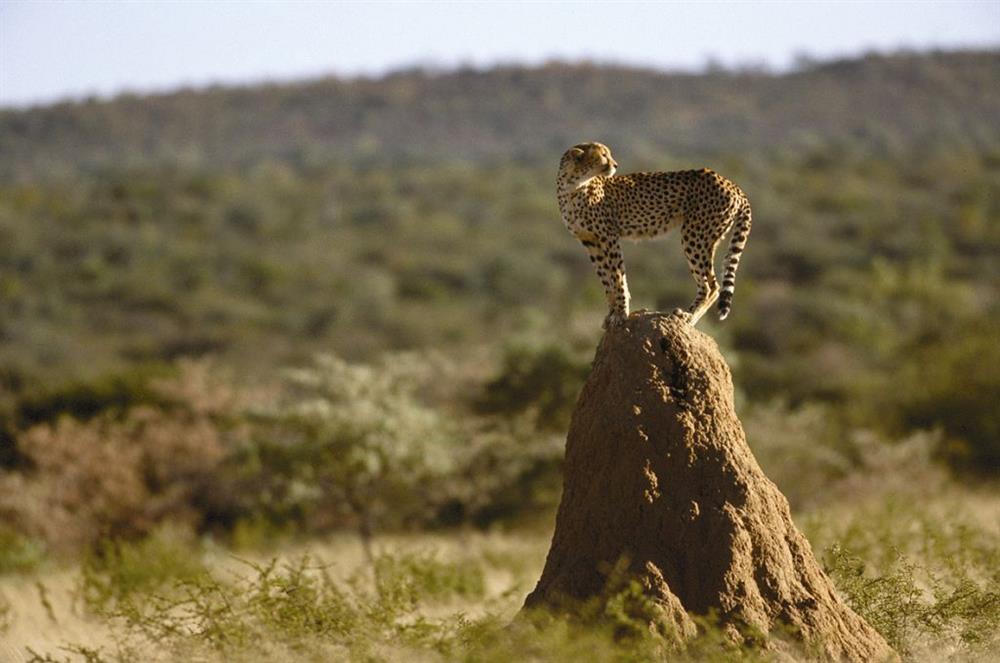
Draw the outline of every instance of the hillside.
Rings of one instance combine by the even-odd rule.
[[[604,297],[584,252],[561,226],[553,193],[555,162],[567,144],[596,137],[610,144],[624,170],[712,167],[740,184],[752,201],[755,223],[737,283],[733,316],[721,325],[707,318],[699,326],[721,342],[746,403],[815,411],[830,439],[846,445],[846,431],[868,426],[894,437],[929,428],[941,430],[940,453],[959,466],[988,471],[1000,470],[1000,343],[1000,89],[1000,52],[881,56],[815,65],[787,75],[727,72],[684,75],[581,65],[442,73],[403,72],[378,80],[327,80],[283,86],[193,91],[0,113],[0,464],[10,461],[20,429],[70,413],[83,418],[150,399],[150,371],[173,370],[180,360],[210,355],[238,372],[270,377],[322,350],[370,362],[393,350],[445,353],[482,383],[468,398],[494,413],[535,413],[543,426],[562,427],[600,331]],[[689,302],[694,291],[676,240],[625,247],[634,307],[667,310]]]
[[[697,75],[589,65],[552,64],[537,68],[510,67],[438,73],[403,71],[378,79],[324,79],[296,84],[180,91],[160,96],[122,96],[110,101],[91,101],[0,112],[0,178],[22,180],[70,173],[76,169],[169,162],[208,167],[245,164],[269,157],[304,163],[361,158],[370,161],[397,157],[488,161],[513,157],[543,159],[584,138],[597,138],[644,159],[667,154],[680,157],[805,147],[833,143],[880,153],[940,148],[995,149],[1000,145],[1000,87],[1000,51],[875,56],[813,65],[785,75],[720,71]]]

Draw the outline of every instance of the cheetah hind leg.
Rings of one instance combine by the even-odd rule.
[[[716,250],[722,235],[711,238],[710,242],[698,241],[705,239],[698,231],[698,224],[685,224],[682,228],[682,244],[690,273],[698,288],[696,297],[686,311],[679,309],[674,311],[673,316],[687,321],[694,327],[707,310],[719,297],[720,289],[715,276],[714,261]]]
[[[719,297],[720,289],[713,270],[709,270],[705,272],[691,268],[692,275],[698,284],[698,291],[694,300],[686,312],[680,309],[675,310],[674,315],[683,318],[687,318],[689,323],[694,326]]]

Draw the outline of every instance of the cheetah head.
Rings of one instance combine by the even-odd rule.
[[[564,190],[572,191],[584,186],[596,177],[611,177],[615,172],[618,164],[613,158],[609,148],[601,143],[591,142],[576,145],[565,152],[561,158],[559,177],[560,187]]]

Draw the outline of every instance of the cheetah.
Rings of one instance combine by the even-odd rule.
[[[557,196],[561,215],[569,231],[584,245],[603,285],[610,310],[604,322],[604,328],[621,324],[628,317],[630,298],[619,239],[641,240],[660,236],[679,226],[683,250],[697,287],[697,295],[687,310],[677,309],[672,313],[694,325],[717,299],[719,320],[728,317],[735,288],[735,275],[751,226],[751,210],[748,198],[738,186],[709,169],[668,172],[644,172],[614,176],[618,165],[607,146],[593,142],[575,145],[562,155],[557,183]],[[721,290],[716,280],[714,265],[715,251],[721,239],[734,225]]]

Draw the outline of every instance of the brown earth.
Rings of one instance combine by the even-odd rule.
[[[817,562],[808,542],[793,524],[787,500],[761,470],[750,449],[734,409],[731,373],[712,338],[664,314],[640,312],[604,336],[572,417],[567,440],[563,493],[550,550],[539,583],[525,601],[525,608],[544,606],[560,609],[608,594],[610,576],[637,579],[659,610],[656,617],[674,633],[687,638],[696,631],[691,615],[714,615],[730,639],[741,643],[756,634],[783,633],[783,638],[767,638],[770,649],[790,650],[789,640],[800,642],[796,649],[834,660],[878,661],[898,658],[883,638],[843,602]]]

